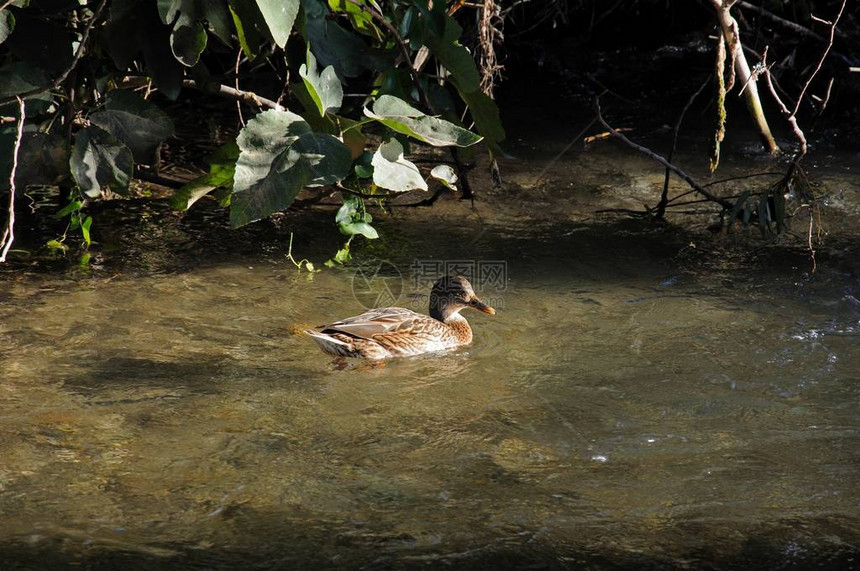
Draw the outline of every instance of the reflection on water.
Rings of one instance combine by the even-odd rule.
[[[466,350],[369,366],[355,361],[342,367],[294,330],[362,312],[362,298],[352,296],[353,273],[328,270],[308,278],[282,259],[283,247],[247,232],[206,239],[190,223],[167,218],[163,225],[189,248],[156,245],[163,235],[133,240],[143,254],[104,268],[57,277],[8,272],[0,283],[0,568],[53,569],[74,563],[89,568],[400,567],[521,568],[851,568],[860,562],[860,440],[858,436],[860,296],[856,255],[820,253],[818,274],[810,279],[805,254],[782,248],[699,252],[681,232],[636,225],[525,221],[501,212],[495,223],[469,214],[440,233],[445,209],[381,218],[383,240],[359,250],[360,260],[383,256],[407,276],[415,259],[505,260],[508,282],[480,293],[499,301],[498,315],[469,314],[477,340]],[[398,304],[406,306],[425,295],[406,278]],[[333,248],[295,243],[316,260]],[[328,232],[329,213],[304,217]]]

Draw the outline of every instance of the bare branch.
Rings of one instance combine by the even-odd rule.
[[[772,96],[779,107],[781,112],[789,123],[799,144],[799,148],[792,163],[796,166],[802,158],[807,152],[807,141],[803,132],[800,128],[796,118],[797,107],[794,112],[790,111],[777,93],[766,61],[769,46],[767,46],[762,55],[762,64],[764,68],[763,73]]]
[[[825,60],[833,45],[835,35],[836,27],[843,13],[847,0],[843,0],[838,13],[832,22],[824,22],[830,26],[829,41],[818,62],[817,66],[804,85],[797,99],[794,109],[790,115],[796,115],[802,102],[803,98],[811,83],[821,68]]]
[[[737,75],[738,83],[746,87],[742,92],[750,114],[755,123],[763,142],[770,153],[775,154],[779,150],[768,125],[761,104],[756,83],[756,78],[752,73],[744,53],[743,49],[735,49],[736,55],[734,65]],[[737,34],[737,24],[729,9],[734,2],[726,0],[712,0],[722,32],[730,46],[737,41],[737,47],[743,47]]]
[[[828,40],[810,29],[783,18],[767,10],[760,6],[757,6],[745,0],[741,0],[737,5],[743,8],[756,11],[764,17],[785,27],[799,34],[810,37],[822,42],[827,42]]]
[[[599,98],[595,98],[594,105],[598,121],[615,137],[634,149],[658,162],[674,172],[694,189],[706,198],[728,209],[732,208],[733,204],[729,201],[715,195],[710,192],[684,171],[671,163],[665,158],[642,146],[635,143],[609,125],[602,116],[599,103]]]
[[[676,150],[678,137],[681,125],[689,109],[695,100],[711,80],[711,76],[708,76],[695,93],[690,97],[682,111],[677,121],[674,129],[672,146],[667,160],[671,161]],[[666,168],[664,180],[664,185],[660,201],[656,209],[655,217],[660,218],[664,216],[666,207],[669,203],[668,195],[670,176],[670,169]]]
[[[280,110],[284,110],[283,106],[272,100],[258,95],[252,92],[240,90],[221,84],[218,89],[217,94],[223,97],[234,99],[251,103],[259,107]],[[183,86],[197,89],[205,92],[209,89],[192,79],[184,79]]]

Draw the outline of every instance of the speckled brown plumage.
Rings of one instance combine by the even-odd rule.
[[[492,315],[495,311],[476,297],[469,282],[465,278],[454,276],[446,276],[435,283],[430,295],[430,315],[423,315],[404,308],[392,307],[374,309],[359,315],[306,331],[320,346],[324,352],[334,355],[349,357],[360,357],[377,360],[395,357],[416,355],[470,344],[472,340],[472,331],[466,319],[459,314],[462,309],[471,307]]]

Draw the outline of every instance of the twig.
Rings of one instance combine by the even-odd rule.
[[[729,201],[715,195],[710,192],[684,171],[671,163],[665,158],[642,146],[635,143],[609,125],[602,116],[599,103],[599,98],[595,98],[594,105],[598,121],[615,137],[634,149],[658,162],[674,172],[694,189],[705,197],[727,209],[732,208],[733,204]]]
[[[47,85],[34,88],[28,91],[4,98],[0,98],[0,106],[16,101],[16,98],[27,98],[48,91],[55,89],[63,82],[77,65],[83,54],[90,33],[95,23],[99,18],[107,0],[101,0],[92,17],[86,26],[80,40],[78,48],[71,63],[54,81]]]
[[[595,214],[612,213],[617,213],[633,215],[638,216],[643,216],[650,215],[651,209],[646,206],[647,210],[643,211],[623,208],[613,208],[601,209],[594,211]]]
[[[432,206],[448,189],[444,186],[439,186],[435,191],[432,196],[420,201],[414,203],[398,204],[390,204],[388,208],[397,207],[419,207]]]
[[[827,39],[811,30],[794,22],[785,19],[767,10],[760,6],[756,6],[746,1],[742,0],[737,4],[744,8],[756,11],[764,17],[798,33],[815,39],[827,43]]]
[[[803,132],[798,125],[796,117],[797,107],[796,105],[794,112],[790,111],[777,93],[766,61],[769,46],[766,46],[762,56],[763,73],[772,96],[779,107],[781,112],[791,126],[799,144],[799,148],[793,160],[792,164],[796,166],[807,152],[807,141]],[[787,176],[791,175],[792,171],[791,169]],[[798,106],[801,100],[798,99]]]
[[[418,72],[412,64],[409,48],[395,27],[382,15],[362,1],[356,0],[345,0],[356,6],[363,12],[367,12],[371,17],[375,21],[387,31],[396,42],[404,58],[405,65],[421,97],[422,103],[432,112],[436,114],[430,101],[428,96],[419,80]]]
[[[547,171],[577,142],[581,140],[583,136],[598,119],[594,118],[557,154],[554,158],[545,165],[534,180],[533,186],[537,186],[542,180]]]
[[[12,165],[9,182],[9,201],[7,225],[0,242],[2,249],[0,252],[0,263],[5,263],[7,255],[14,240],[15,208],[15,196],[16,192],[15,177],[18,164],[18,157],[21,141],[23,137],[23,129],[25,118],[25,102],[21,97],[17,97],[17,101],[19,106],[19,117],[17,127],[16,137],[13,149]]]
[[[186,182],[178,180],[162,177],[156,174],[152,174],[143,170],[136,166],[134,167],[134,178],[168,188],[178,189],[184,186]]]
[[[813,231],[813,225],[814,215],[813,210],[810,206],[809,215],[809,221],[807,239],[808,248],[812,265],[811,266],[811,274],[815,274],[816,268],[817,267],[815,255],[816,255],[816,251],[813,247],[812,237]]]
[[[241,46],[239,50],[238,50],[234,68],[235,74],[234,72],[235,77],[234,81],[235,89],[238,93],[240,91],[239,86],[239,67],[241,59],[242,53]],[[245,126],[245,122],[242,113],[241,104],[241,100],[237,98],[236,102],[237,112],[240,125],[243,127]]]
[[[334,185],[339,189],[344,192],[361,198],[368,199],[383,199],[392,198],[397,196],[402,193],[396,193],[372,194],[365,193],[346,187],[339,182]]]
[[[821,56],[815,69],[806,82],[801,90],[800,94],[797,99],[792,115],[796,115],[802,102],[804,96],[812,81],[820,70],[825,60],[833,45],[835,35],[836,27],[843,13],[847,0],[843,0],[838,13],[832,22],[819,19],[814,16],[811,17],[816,20],[829,25],[830,29],[829,40],[826,47]]]
[[[677,146],[678,135],[684,118],[687,112],[692,105],[694,101],[710,81],[712,76],[708,76],[695,93],[690,97],[682,111],[676,123],[673,136],[672,146],[668,156],[667,160],[671,161]],[[657,207],[655,216],[662,219],[665,214],[665,209],[669,202],[668,195],[670,176],[670,169],[666,168],[665,173],[663,190]]]
[[[240,90],[221,84],[218,89],[217,94],[221,96],[251,103],[261,107],[279,110],[283,110],[283,106],[272,100],[258,95],[252,92]],[[183,86],[197,89],[201,91],[208,92],[209,90],[204,86],[192,79],[184,79]]]
[[[813,80],[820,70],[833,45],[837,25],[844,11],[847,0],[843,0],[836,16],[831,22],[812,16],[812,20],[830,25],[829,40],[815,68],[803,86],[794,106],[793,110],[789,110],[777,93],[769,69],[766,64],[768,48],[766,46],[762,56],[762,64],[765,77],[772,95],[780,110],[791,126],[799,144],[798,149],[793,158],[783,179],[775,185],[777,188],[789,186],[796,176],[804,177],[800,163],[807,152],[807,141],[803,132],[799,127],[796,117],[806,93]],[[816,266],[816,252],[813,247],[812,236],[815,217],[819,207],[813,200],[809,204],[809,225],[807,243],[811,261],[811,273],[815,274]],[[820,233],[820,219],[818,225]]]
[[[715,185],[733,181],[763,176],[782,176],[783,173],[776,171],[770,171],[766,172],[756,173],[751,174],[729,177],[713,181],[703,185],[705,188],[710,187]]]

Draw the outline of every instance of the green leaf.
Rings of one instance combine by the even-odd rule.
[[[63,135],[51,134],[35,131],[25,131],[20,144],[15,180],[18,189],[30,185],[54,185],[69,177],[69,164],[70,148]],[[15,122],[0,128],[0,189],[9,188],[9,175],[11,171],[12,151],[17,133]]]
[[[759,227],[763,235],[765,234],[768,227],[768,220],[770,212],[767,195],[765,192],[761,197],[756,209],[757,210]]]
[[[444,32],[441,37],[432,34],[425,38],[425,44],[436,58],[449,72],[459,90],[467,93],[479,90],[480,86],[480,77],[473,55],[463,46],[458,41],[462,33],[462,29],[453,18],[446,16]]]
[[[58,73],[65,69],[71,64],[73,57],[73,37],[69,28],[59,23],[34,14],[33,10],[19,11],[15,23],[16,32],[8,38],[6,45],[19,60],[29,63],[50,73]]]
[[[165,26],[160,19],[157,5],[153,2],[142,2],[138,0],[113,0],[110,5],[110,17],[104,31],[104,36],[108,49],[105,50],[119,69],[123,70],[133,66],[138,53],[142,52],[146,70],[151,74],[154,83],[164,95],[173,100],[177,98],[180,92],[185,67],[177,61],[171,49],[171,27]]]
[[[182,0],[156,0],[156,5],[158,10],[159,16],[164,24],[169,25],[175,22],[176,15],[182,5]]]
[[[458,180],[458,176],[452,167],[448,165],[438,165],[431,170],[431,176],[441,182],[447,187],[453,190],[457,190],[456,184]]]
[[[206,47],[208,37],[205,29],[200,21],[196,19],[194,14],[182,11],[175,24],[171,36],[171,46],[174,56],[179,62],[187,67],[192,67],[198,63],[201,54]]]
[[[308,169],[311,178],[304,185],[311,187],[337,183],[348,175],[352,164],[352,160],[349,148],[339,140],[331,135],[310,132],[303,135],[292,145],[292,149],[299,152]]]
[[[335,21],[329,19],[330,12],[328,7],[322,0],[301,0],[306,18],[305,27],[305,34],[319,63],[325,67],[332,65],[339,77],[356,77],[368,70],[383,71],[392,67],[397,51],[393,49],[387,51],[372,48],[356,34],[343,28]]]
[[[230,219],[233,227],[239,227],[285,209],[291,205],[298,193],[310,177],[307,167],[298,152],[292,149],[287,149],[275,159],[267,175],[245,188],[241,188],[238,181],[239,169],[242,157],[237,165],[237,179],[234,184],[234,192],[232,196]]]
[[[400,23],[400,33],[403,39],[407,41],[413,50],[424,44],[424,29],[419,19],[419,12],[416,6],[411,6],[406,10]]]
[[[479,89],[471,92],[459,92],[461,97],[468,107],[477,131],[483,136],[491,152],[496,155],[502,155],[503,151],[499,145],[506,137],[500,118],[500,113],[496,102]]]
[[[782,232],[785,228],[785,196],[779,189],[773,193],[774,201],[774,216],[778,233]]]
[[[157,0],[158,13],[163,23],[172,28],[170,43],[174,56],[179,62],[188,67],[193,67],[199,61],[200,55],[206,47],[208,37],[203,22],[205,21],[213,31],[223,42],[229,44],[230,38],[229,16],[225,0],[207,0],[203,2],[196,0]]]
[[[373,174],[372,160],[374,153],[365,150],[354,165],[354,172],[358,178],[371,178]]]
[[[288,111],[268,110],[252,118],[242,130],[236,141],[240,150],[234,180],[234,192],[240,192],[250,188],[267,176],[277,155],[284,151],[303,134],[310,131],[309,125],[299,116]]]
[[[231,14],[243,52],[248,59],[254,59],[259,52],[262,43],[271,39],[270,33],[263,17],[256,3],[245,0],[230,0],[229,5]]]
[[[427,190],[428,186],[415,165],[404,158],[402,144],[393,138],[381,145],[372,158],[373,172],[373,181],[378,186],[396,192],[403,192],[416,189]]]
[[[81,224],[80,229],[81,227],[82,236],[88,248],[91,244],[90,228],[93,220],[91,216],[86,216],[86,217]]]
[[[83,202],[79,200],[72,200],[69,204],[52,216],[55,218],[63,218],[63,217],[79,210],[83,207]]]
[[[730,228],[739,217],[741,210],[744,206],[750,195],[750,191],[742,191],[732,208],[729,215],[729,226]]]
[[[171,208],[182,211],[188,210],[194,203],[220,186],[216,178],[211,173],[207,173],[190,181],[177,190],[171,198],[170,203]]]
[[[310,96],[313,100],[320,115],[323,116],[327,113],[335,113],[340,109],[343,98],[343,87],[336,74],[333,66],[326,67],[321,74],[317,71],[317,64],[316,59],[308,48],[307,55],[307,63],[300,67],[299,72]]]
[[[15,25],[15,18],[11,11],[4,9],[0,11],[0,45],[7,39],[14,29]]]
[[[73,177],[84,193],[91,197],[98,196],[105,185],[118,192],[123,193],[127,190],[133,170],[133,160],[131,151],[113,135],[95,126],[78,131],[70,160],[70,166]]]
[[[228,46],[232,46],[231,29],[231,16],[226,1],[222,0],[214,1],[208,0],[203,2],[201,7],[204,19],[207,24],[210,31],[222,42]]]
[[[432,8],[428,7],[430,3],[426,0],[411,0],[411,4],[418,9],[422,16],[424,24],[429,32],[435,36],[441,37],[445,30],[447,15],[445,2],[438,3],[434,2]]]
[[[351,158],[349,150],[342,142],[330,135],[311,132],[307,123],[299,116],[287,111],[270,110],[260,114],[247,123],[237,139],[240,152],[236,167],[231,205],[231,223],[238,227],[260,219],[288,207],[303,187],[327,184],[339,181],[349,173]]]
[[[69,247],[63,243],[57,240],[54,239],[47,241],[46,246],[53,250],[58,250],[64,252],[68,251]]]
[[[275,42],[280,48],[284,48],[286,44],[293,27],[296,16],[299,8],[300,0],[256,0],[256,3]]]
[[[130,148],[137,163],[150,163],[158,146],[169,137],[173,135],[174,129],[172,121],[161,109],[129,90],[115,90],[108,93],[105,110],[94,113],[89,118],[91,122],[112,134]]]
[[[345,197],[343,206],[337,212],[335,220],[343,234],[350,236],[360,234],[369,239],[374,239],[378,238],[378,233],[370,224],[372,217],[365,209],[363,200],[359,197],[351,195]]]
[[[343,248],[339,249],[336,253],[334,258],[324,263],[328,267],[333,267],[337,265],[343,265],[347,263],[352,259],[349,248],[349,242],[347,242]]]
[[[4,97],[25,92],[46,84],[48,80],[47,74],[41,69],[23,62],[14,62],[0,67],[0,96]]]
[[[347,0],[328,0],[329,7],[333,11],[347,14],[353,29],[361,33],[380,39],[381,35],[379,30],[374,23],[370,12],[355,4]]]
[[[227,189],[226,195],[229,199],[229,194],[232,190],[236,162],[239,155],[239,148],[235,141],[231,141],[215,151],[208,160],[210,164],[208,173],[189,182],[177,191],[171,199],[170,203],[172,208],[179,210],[186,210],[199,199],[216,189]]]
[[[384,124],[393,130],[434,146],[449,146],[453,145],[464,147],[472,145],[480,141],[482,137],[471,132],[448,121],[427,115],[411,106],[401,99],[390,95],[383,95],[374,102],[373,110],[364,109],[364,114]]]

